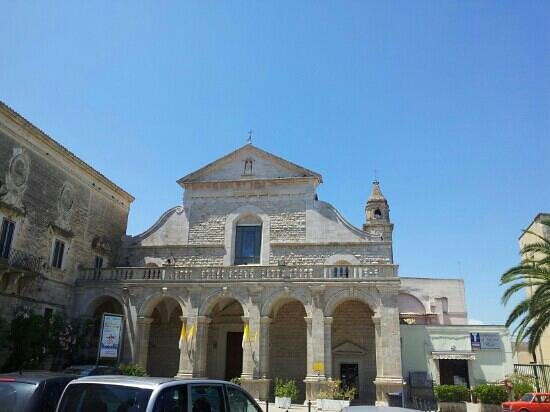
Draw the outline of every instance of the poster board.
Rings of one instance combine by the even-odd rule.
[[[123,333],[123,324],[124,316],[119,314],[103,313],[99,340],[97,362],[101,359],[113,359],[117,360],[119,359]]]

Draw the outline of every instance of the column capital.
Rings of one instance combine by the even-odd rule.
[[[375,325],[380,325],[381,321],[381,316],[377,314],[376,314],[372,316],[372,320]]]
[[[137,319],[137,324],[142,325],[150,325],[154,320],[154,318],[152,317],[142,316],[138,316]]]
[[[241,316],[242,321],[245,323],[249,323],[250,319],[250,316]]]
[[[209,324],[212,320],[210,317],[206,316],[197,316],[196,319],[196,323],[199,324]]]
[[[311,325],[312,323],[312,317],[310,316],[305,316],[304,319],[307,325]]]
[[[325,317],[324,320],[325,325],[331,325],[333,322],[333,317]]]
[[[260,323],[263,324],[268,324],[272,323],[272,318],[268,316],[262,316],[260,319]]]

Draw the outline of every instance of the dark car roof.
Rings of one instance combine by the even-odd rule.
[[[78,375],[62,373],[63,372],[37,371],[24,371],[20,372],[15,372],[0,374],[0,381],[3,379],[13,379],[18,382],[32,383],[34,384],[39,383],[46,380],[57,378],[61,378],[65,377],[74,379],[78,377]]]

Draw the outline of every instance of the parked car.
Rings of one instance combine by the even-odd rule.
[[[74,380],[65,388],[56,412],[263,412],[250,395],[240,387],[229,382],[213,380],[184,380],[168,378],[135,377],[129,376],[89,376]]]
[[[544,393],[538,392],[536,393],[526,393],[520,400],[516,401],[511,401],[502,403],[502,408],[504,412],[550,412],[550,393]]]
[[[110,366],[98,365],[72,365],[63,370],[64,373],[75,374],[81,376],[111,375],[123,375],[122,370],[118,368]]]
[[[43,371],[24,371],[5,374],[0,374],[0,410],[3,412],[55,412],[58,401],[64,389],[69,382],[77,378],[79,376]]]

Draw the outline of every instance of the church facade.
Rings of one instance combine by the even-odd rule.
[[[400,324],[466,324],[463,282],[459,280],[400,278],[393,258],[392,231],[388,202],[383,195],[378,182],[374,182],[365,209],[365,221],[362,228],[353,227],[331,204],[318,200],[316,189],[323,179],[319,174],[248,144],[177,181],[184,190],[182,204],[167,211],[145,233],[124,238],[116,267],[81,269],[75,291],[76,315],[97,316],[104,312],[124,313],[126,321],[123,359],[140,363],[154,376],[204,377],[226,379],[240,377],[243,385],[258,399],[271,398],[274,378],[296,379],[302,399],[313,399],[328,379],[340,379],[345,385],[357,387],[360,402],[385,404],[387,393],[401,390],[403,383],[401,355]]]

